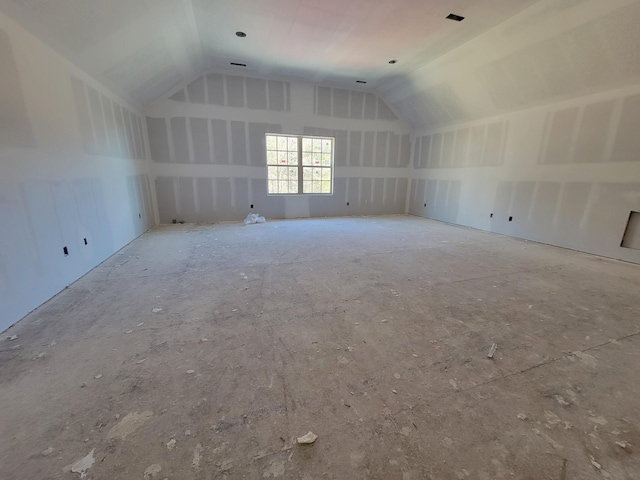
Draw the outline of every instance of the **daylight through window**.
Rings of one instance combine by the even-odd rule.
[[[266,147],[268,194],[272,195],[291,194],[319,194],[332,195],[334,137],[318,137],[274,134],[266,134]]]

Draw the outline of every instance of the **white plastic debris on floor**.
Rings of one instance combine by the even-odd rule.
[[[297,443],[300,444],[313,444],[316,440],[318,437],[317,435],[310,431],[308,433],[301,437],[297,437]]]
[[[260,223],[265,223],[266,221],[265,217],[261,216],[261,215],[253,213],[250,213],[244,220],[244,224],[246,225]]]

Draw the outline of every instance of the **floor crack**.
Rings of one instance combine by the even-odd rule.
[[[498,377],[486,381],[466,388],[457,390],[453,392],[444,394],[436,397],[432,400],[437,400],[457,395],[493,383],[516,376],[541,367],[551,364],[568,357],[571,352],[566,352],[561,356],[552,358],[538,364]],[[616,342],[634,337],[640,335],[640,331],[620,337],[616,339],[612,339],[606,342],[579,350],[575,350],[575,352],[585,352],[613,344]]]

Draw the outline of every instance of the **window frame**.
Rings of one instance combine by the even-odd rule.
[[[266,180],[267,196],[332,196],[334,191],[335,149],[335,137],[330,136],[326,136],[280,133],[265,133],[265,161],[267,169],[267,176]],[[278,137],[293,138],[297,139],[297,165],[289,165],[269,164],[269,152],[274,150],[268,150],[267,143],[268,136]],[[319,165],[321,166],[305,165],[303,161],[303,139],[318,139],[331,141],[331,160],[329,166]],[[291,168],[297,168],[297,192],[293,193],[290,192],[284,193],[277,192],[272,194],[269,190],[269,167],[274,167],[278,169]],[[330,171],[330,182],[329,180],[330,191],[325,193],[319,192],[304,192],[304,168],[318,168]],[[284,150],[275,150],[277,152],[284,152]]]

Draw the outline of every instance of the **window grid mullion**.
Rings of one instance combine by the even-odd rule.
[[[298,165],[298,194],[302,194],[304,192],[303,187],[303,176],[302,153],[302,136],[298,136],[298,159],[297,157]]]

